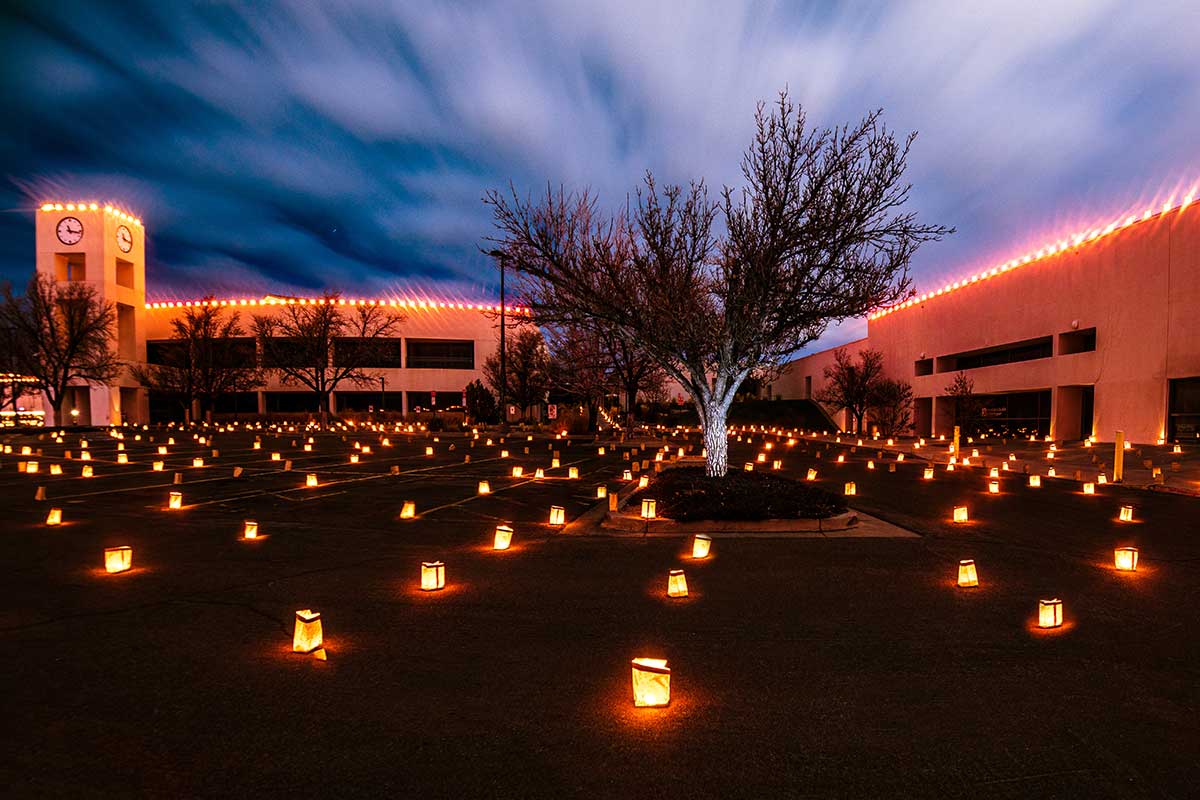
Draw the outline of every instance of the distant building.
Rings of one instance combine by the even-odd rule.
[[[36,215],[36,270],[60,281],[83,281],[92,284],[103,298],[117,305],[117,329],[113,345],[121,359],[131,363],[158,361],[170,338],[171,322],[185,308],[198,302],[148,298],[146,282],[145,230],[140,220],[116,207],[87,203],[46,203]],[[407,411],[461,405],[464,386],[483,377],[483,362],[498,349],[497,305],[404,298],[360,299],[345,295],[344,302],[389,304],[405,315],[394,346],[366,369],[383,379],[370,387],[344,382],[333,398],[333,411]],[[64,406],[66,421],[80,424],[143,423],[170,413],[172,404],[141,387],[127,370],[113,386],[76,386]],[[316,412],[314,393],[298,387],[282,385],[274,377],[262,390],[221,398],[216,412]],[[237,297],[212,301],[241,312],[243,327],[249,331],[252,316],[278,313],[287,303],[310,302],[306,299],[277,297],[253,298]],[[257,358],[254,339],[248,335],[244,342],[246,358]],[[46,408],[47,425],[54,422]]]
[[[1200,433],[1200,204],[1189,196],[1182,204],[1159,208],[1078,234],[870,316],[866,338],[846,345],[852,354],[867,347],[883,352],[887,375],[910,382],[915,389],[914,430],[920,437],[952,432],[955,408],[945,389],[960,370],[974,381],[974,391],[984,399],[984,420],[1000,429],[1026,429],[1066,441],[1090,436],[1110,441],[1119,429],[1136,442],[1197,438]],[[832,349],[791,361],[783,378],[774,382],[774,393],[790,398],[813,398],[824,384],[823,368],[832,361]]]

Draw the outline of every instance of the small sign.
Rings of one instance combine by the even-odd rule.
[[[547,407],[547,415],[548,419],[553,420],[557,419],[557,404],[549,404]]]

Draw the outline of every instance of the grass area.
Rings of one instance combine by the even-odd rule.
[[[825,518],[844,512],[847,508],[841,497],[800,481],[760,472],[732,472],[723,478],[706,477],[702,468],[678,468],[664,471],[655,478],[653,485],[658,504],[658,513],[669,518],[682,521],[707,520],[756,520],[797,518],[814,519]]]

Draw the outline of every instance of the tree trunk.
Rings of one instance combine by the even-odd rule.
[[[723,477],[728,469],[728,438],[726,430],[728,406],[711,399],[703,404],[697,403],[703,429],[703,438],[706,451],[706,476],[711,477]]]
[[[636,406],[637,390],[637,383],[633,384],[627,384],[625,388],[626,398],[626,414],[627,428],[632,432],[634,424],[634,415]]]
[[[322,431],[328,429],[329,413],[329,395],[322,392],[319,396],[319,426]]]
[[[595,432],[598,428],[598,402],[589,402],[587,406],[588,410],[588,432]]]
[[[50,404],[54,419],[53,426],[64,427],[64,423],[62,419],[62,408],[65,398],[61,392],[55,400],[50,400],[43,392],[43,397],[46,397]]]

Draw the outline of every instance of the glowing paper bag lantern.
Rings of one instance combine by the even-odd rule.
[[[359,463],[359,456],[356,452],[349,455],[349,463],[354,464]]]
[[[669,571],[668,582],[667,595],[672,598],[683,598],[688,596],[688,589],[685,575],[683,569],[673,569]]]
[[[957,586],[964,588],[971,588],[978,587],[978,577],[975,562],[971,559],[964,559],[959,562]]]
[[[50,508],[45,521],[46,526],[55,526],[61,524],[62,520],[62,512],[60,508]]]
[[[550,510],[549,521],[551,525],[565,525],[565,508],[560,506],[551,506]]]
[[[632,662],[632,683],[635,707],[664,707],[670,703],[670,678],[671,672],[665,659],[635,658]]]
[[[485,480],[478,481],[478,487],[477,492],[481,495],[490,493],[490,486],[489,482]]]
[[[168,448],[164,445],[159,445],[156,452],[160,455],[166,455],[168,452]]]
[[[1062,600],[1055,598],[1053,599],[1043,599],[1039,601],[1039,611],[1038,626],[1041,628],[1054,628],[1062,626],[1063,616]]]
[[[83,461],[87,461],[91,460],[91,455],[89,451],[83,450],[80,454],[80,459]]]
[[[806,476],[806,480],[812,481],[816,480],[817,476],[817,469],[811,468],[807,470]]]
[[[1052,477],[1050,478],[1056,477],[1056,470],[1053,468],[1049,468],[1047,471],[1047,477]]]
[[[579,479],[579,472],[577,467],[570,467],[568,470],[568,479]]]
[[[501,450],[500,453],[500,458],[508,458],[509,456],[509,451],[507,450]]]
[[[902,453],[898,453],[895,461],[900,462],[904,461],[904,454]]]
[[[1037,475],[1030,475],[1028,481],[1028,486],[1032,488],[1041,488],[1041,477]]]
[[[312,444],[307,443],[303,445],[303,450],[306,452],[311,452],[313,448]]]
[[[839,454],[837,457],[837,463],[843,463],[845,462],[845,458],[844,454]]]
[[[934,477],[934,469],[931,467],[926,467],[923,471],[923,480],[932,480]]]
[[[953,521],[956,523],[966,523],[968,520],[968,510],[966,506],[956,506],[953,510]]]
[[[81,477],[90,478],[94,476],[93,467],[90,465],[83,465],[81,472]]]
[[[117,573],[130,570],[132,562],[132,548],[128,546],[118,546],[120,547],[106,548],[104,551],[104,558],[105,568],[108,573]]]
[[[1107,479],[1105,474],[1102,473],[1097,476],[1097,484],[1107,484]]]
[[[518,466],[514,466],[512,469],[511,474],[513,478],[519,478],[523,476],[523,467]]]
[[[555,469],[559,468],[561,463],[559,458],[552,458],[550,466],[551,469]]]
[[[641,517],[644,519],[652,519],[656,518],[656,500],[652,499],[643,499],[641,505]]]
[[[182,508],[182,492],[176,491],[171,491],[169,494],[169,501],[168,506],[170,510],[178,510]]]
[[[596,499],[603,499],[607,497],[607,487],[603,485],[596,487]]]
[[[1120,547],[1115,549],[1114,554],[1114,564],[1116,569],[1120,571],[1136,571],[1138,562],[1139,550],[1135,547]]]
[[[61,475],[63,471],[62,470],[62,466],[59,464],[50,464],[50,475]]]
[[[320,613],[309,609],[296,610],[293,640],[293,652],[305,654],[311,653],[323,646],[323,631]]]
[[[632,470],[624,470],[622,473],[622,479],[628,481],[633,481]]]
[[[1091,482],[1084,482],[1082,490],[1085,495],[1095,495],[1095,484]]]
[[[195,457],[192,462],[192,466],[197,468],[204,466],[204,460],[200,457]]]
[[[513,529],[507,525],[500,525],[495,528],[493,550],[506,550],[510,547],[513,534]]]
[[[435,591],[443,589],[445,585],[445,567],[444,563],[440,561],[434,562],[422,562],[421,567],[421,589],[424,591]]]
[[[534,479],[544,479],[544,470],[540,467],[535,469]]]
[[[434,450],[432,446],[427,446],[425,449],[425,455],[427,456],[431,456],[434,454]]]
[[[746,462],[744,465],[744,471],[748,472],[752,472],[754,469],[754,464],[750,462]]]
[[[996,467],[991,467],[989,471],[989,477],[994,478],[998,478],[1000,470]]]
[[[875,469],[875,465],[873,460],[868,460],[867,465],[867,469],[869,470],[873,470]]]
[[[35,461],[27,461],[25,467],[25,472],[28,474],[36,474],[39,470],[39,462]]]
[[[306,487],[318,487],[318,476],[314,473],[308,473],[306,476]]]
[[[163,461],[153,461],[152,464],[152,470],[159,472],[163,471],[165,466]]]
[[[258,536],[258,525],[257,521],[251,520],[245,520],[244,523],[243,534],[243,538],[248,539],[256,539]]]
[[[411,519],[415,518],[415,501],[404,501],[400,514],[400,519]]]
[[[270,460],[275,461],[281,461],[281,453],[277,452],[272,452],[270,456]]]
[[[989,481],[988,492],[994,494],[999,493],[999,487],[1000,489],[999,481],[995,480]]]
[[[711,547],[712,540],[710,536],[703,534],[698,534],[693,538],[692,557],[698,559],[702,559],[708,557]]]
[[[855,482],[846,482],[844,488],[844,495],[856,495],[856,486]]]
[[[774,460],[772,463],[772,470],[780,470],[782,467],[782,460]]]
[[[1134,510],[1132,506],[1127,505],[1120,507],[1119,520],[1125,522],[1132,522],[1133,518]]]

